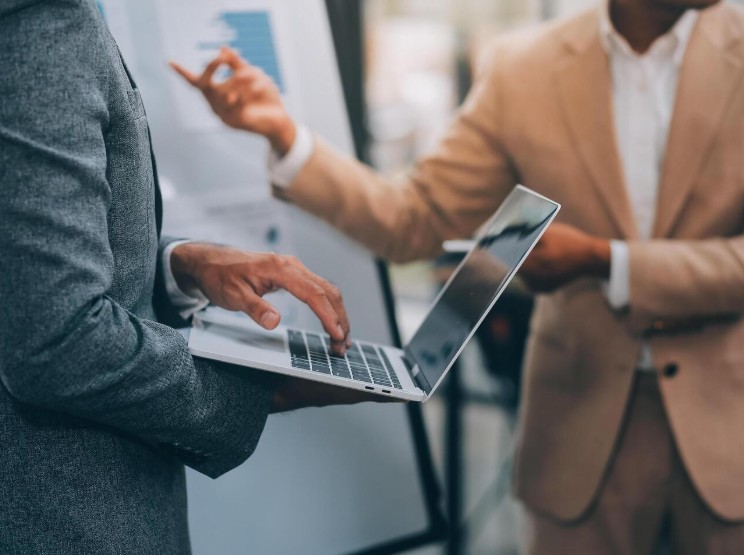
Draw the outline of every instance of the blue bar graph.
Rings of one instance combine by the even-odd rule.
[[[283,93],[284,91],[284,82],[279,62],[271,24],[271,15],[265,11],[252,11],[248,12],[226,12],[219,15],[218,20],[230,30],[231,38],[220,44],[209,42],[199,43],[199,50],[215,50],[224,45],[228,46],[235,50],[245,59],[253,65],[259,67],[271,77]]]

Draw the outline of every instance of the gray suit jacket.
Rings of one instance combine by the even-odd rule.
[[[186,342],[175,330],[159,322],[171,312],[158,273],[159,253],[168,241],[159,240],[160,202],[143,103],[93,0],[1,0],[0,15],[0,554],[177,554],[189,552],[183,463],[214,478],[245,462],[256,446],[270,408],[270,385],[232,372],[230,368],[190,357]]]

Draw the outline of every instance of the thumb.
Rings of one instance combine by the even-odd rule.
[[[220,53],[225,63],[229,66],[231,70],[236,71],[250,66],[240,55],[240,54],[233,49],[228,47],[222,47]]]
[[[281,323],[281,317],[277,309],[265,300],[254,293],[247,293],[242,303],[241,310],[249,316],[264,329],[271,330],[275,329]]]

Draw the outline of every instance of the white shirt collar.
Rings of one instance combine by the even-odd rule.
[[[652,54],[660,44],[673,43],[673,60],[676,65],[681,65],[688,45],[699,17],[699,10],[688,9],[669,32],[657,39],[648,51],[644,55]],[[600,37],[603,46],[608,55],[618,51],[630,56],[638,57],[640,55],[632,50],[626,39],[614,28],[609,15],[610,5],[608,1],[600,12]]]

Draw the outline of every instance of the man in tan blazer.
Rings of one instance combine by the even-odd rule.
[[[744,88],[744,11],[714,0],[614,0],[576,17],[500,39],[489,55],[469,97],[436,150],[401,181],[388,182],[293,123],[282,107],[279,93],[262,72],[225,50],[199,77],[177,68],[203,94],[226,124],[266,135],[279,157],[273,171],[277,194],[325,220],[381,255],[399,262],[437,256],[445,239],[470,237],[518,182],[564,204],[560,223],[552,228],[526,265],[523,275],[542,295],[538,298],[527,355],[522,418],[515,467],[515,489],[527,507],[532,530],[529,552],[540,554],[652,554],[667,526],[674,554],[744,553],[744,321]],[[224,62],[234,69],[232,79],[214,84],[212,74]]]

